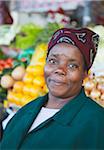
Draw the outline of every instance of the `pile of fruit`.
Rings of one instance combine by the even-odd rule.
[[[91,98],[99,104],[104,107],[104,76],[94,76],[93,74],[89,74],[89,76],[85,79],[83,85],[84,83],[85,92],[87,96]]]
[[[15,82],[22,79],[25,73],[25,69],[24,66],[19,66],[12,68],[8,68],[4,69],[0,75],[0,98],[2,99],[6,99],[7,95],[7,91],[10,89],[12,89]]]
[[[44,77],[44,73],[43,69],[45,64],[47,49],[47,44],[45,43],[48,43],[49,39],[52,35],[54,31],[60,28],[60,25],[56,23],[49,23],[44,29],[40,27],[30,23],[31,24],[27,24],[21,27],[20,31],[16,36],[9,46],[12,49],[19,49],[19,57],[15,59],[18,60],[16,63],[14,62],[13,64],[16,64],[16,67],[14,67],[15,65],[11,68],[10,69],[8,73],[8,71],[4,73],[4,71],[0,79],[0,85],[1,91],[3,90],[8,103],[10,107],[11,105],[15,107],[15,105],[20,107],[37,98],[38,97],[43,95],[47,93],[49,91],[48,90],[45,83]],[[25,67],[22,66],[17,63],[21,60],[21,59],[26,61],[26,63]]]
[[[13,65],[13,63],[14,59],[12,58],[7,57],[2,51],[1,47],[0,50],[0,74],[1,74],[3,70],[7,68],[11,68]]]
[[[11,68],[13,65],[13,59],[12,58],[8,58],[6,59],[0,59],[0,72],[1,72],[6,68]]]
[[[94,61],[93,65],[90,70],[89,72],[89,76],[85,79],[84,84],[86,95],[90,97],[95,101],[100,104],[100,105],[104,107],[104,67],[103,63],[104,59],[104,26],[98,25],[92,28],[89,28],[92,30],[98,34],[99,34],[100,38],[98,49],[98,51]]]
[[[14,47],[24,49],[25,49],[26,52],[26,48],[32,47],[36,47],[33,54],[29,64],[26,69],[24,77],[22,79],[15,82],[14,81],[13,88],[8,90],[7,99],[10,105],[11,104],[15,104],[21,107],[34,99],[47,93],[48,91],[48,90],[45,83],[44,77],[44,73],[43,69],[45,64],[47,49],[47,44],[44,43],[48,43],[49,39],[52,35],[54,31],[60,28],[60,25],[56,23],[48,23],[46,27],[47,28],[42,29],[41,27],[37,27],[36,25],[30,24],[24,25],[21,29],[19,34],[15,36],[17,37],[15,39],[12,44],[11,42],[11,47]],[[28,55],[25,55],[25,58],[28,58]]]
[[[9,105],[14,104],[15,104],[20,107],[37,98],[38,97],[43,95],[47,93],[48,91],[48,90],[45,83],[44,77],[44,73],[43,68],[44,68],[47,50],[47,44],[41,44],[35,48],[37,49],[35,50],[30,63],[27,67],[25,71],[24,69],[23,72],[18,70],[18,72],[12,72],[12,77],[15,78],[15,83],[14,80],[11,80],[11,84],[13,84],[13,88],[8,90],[7,98],[9,103]],[[23,76],[19,75],[21,74],[20,72],[24,73],[22,74]],[[10,86],[9,87],[10,89]]]
[[[1,78],[0,83],[3,88],[8,89],[13,87],[15,81],[21,80],[23,77],[25,73],[25,68],[23,66],[19,66],[15,68],[11,71],[11,75],[7,74],[3,75]]]

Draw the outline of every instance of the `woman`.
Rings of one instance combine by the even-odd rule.
[[[89,98],[85,96],[84,91],[82,85],[83,79],[86,77],[88,69],[90,68],[93,62],[97,49],[99,36],[93,32],[88,29],[72,29],[62,28],[55,32],[52,37],[49,43],[48,48],[47,59],[44,71],[46,82],[49,89],[49,93],[46,96],[38,98],[37,100],[31,102],[18,111],[16,115],[10,121],[4,133],[1,145],[1,149],[29,149],[27,150],[36,149],[34,150],[41,149],[88,149],[104,149],[104,109],[96,103]]]

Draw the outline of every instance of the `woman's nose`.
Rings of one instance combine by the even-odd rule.
[[[67,73],[67,69],[65,65],[60,65],[62,66],[58,66],[58,67],[55,71],[56,74],[62,75],[66,75]]]

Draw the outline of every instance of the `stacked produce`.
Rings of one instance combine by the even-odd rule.
[[[104,26],[99,25],[97,26],[93,27],[95,28],[89,28],[91,29],[95,32],[99,34],[100,35],[100,39],[99,44],[97,55],[96,55],[94,63],[92,67],[89,72],[90,72],[88,77],[85,79],[84,84],[86,95],[90,97],[102,106],[104,107],[104,64],[103,66],[104,58]]]
[[[89,97],[90,97],[95,101],[104,107],[104,76],[97,76],[97,77],[91,74],[84,80],[84,86],[86,95]]]
[[[0,59],[0,72],[1,72],[6,68],[11,68],[13,65],[13,59],[12,58],[8,58],[6,59]]]
[[[12,67],[13,67],[14,58],[11,58],[7,56],[3,53],[1,47],[0,49],[0,101],[4,102],[2,101],[6,98],[7,92],[7,88],[6,90],[3,86],[2,88],[2,81],[1,80],[2,76],[5,76],[3,75],[8,73],[6,72],[10,72]],[[12,80],[11,83],[12,85]]]
[[[19,32],[11,43],[10,46],[12,48],[20,49],[23,50],[28,48],[34,46],[35,42],[37,39],[38,34],[43,31],[43,28],[32,23],[27,23],[29,24],[26,24],[20,27],[20,31]]]
[[[2,99],[6,99],[7,93],[7,91],[11,89],[11,87],[12,89],[16,81],[21,80],[23,77],[25,73],[25,69],[24,66],[17,66],[13,68],[8,68],[4,69],[0,75],[0,98]]]
[[[32,56],[32,59],[28,58],[30,56],[26,54],[28,53],[24,53],[24,56],[22,54],[19,58],[20,60],[22,55],[22,57],[26,56],[25,57],[24,59],[26,59],[30,61],[30,64],[27,66],[25,74],[22,80],[19,80],[13,83],[13,89],[9,89],[8,92],[7,97],[9,104],[15,104],[19,106],[22,106],[36,98],[43,95],[47,93],[48,90],[45,83],[44,77],[44,73],[43,68],[44,68],[47,50],[47,44],[44,43],[48,43],[49,39],[55,30],[59,29],[61,27],[59,24],[55,23],[48,23],[46,27],[43,29],[32,24],[30,24],[23,26],[20,32],[16,37],[14,41],[11,43],[11,47],[14,47],[23,49],[25,51],[29,51],[29,53],[33,52],[34,51],[30,48],[36,47]],[[25,50],[29,48],[31,50]]]
[[[45,83],[43,70],[45,62],[46,56],[47,44],[44,43],[48,43],[49,39],[52,35],[55,30],[56,30],[63,26],[57,23],[48,23],[45,28],[43,28],[32,23],[30,23],[24,25],[20,27],[18,33],[12,41],[9,46],[3,46],[1,47],[4,54],[9,57],[11,56],[16,59],[15,60],[12,67],[11,65],[8,69],[6,64],[5,66],[7,67],[2,69],[0,76],[0,95],[2,95],[3,102],[4,101],[7,105],[9,102],[9,106],[6,107],[13,106],[15,109],[17,106],[21,106],[20,107],[42,95],[47,94],[48,90]],[[1,56],[1,52],[0,55]]]
[[[19,106],[22,106],[34,99],[47,93],[48,90],[47,89],[44,78],[44,73],[43,69],[45,64],[46,54],[47,48],[47,44],[41,44],[35,48],[37,49],[35,50],[30,63],[26,69],[27,70],[22,73],[26,72],[25,73],[25,75],[21,76],[20,73],[21,71],[18,70],[16,73],[15,70],[12,74],[12,77],[14,77],[16,81],[15,82],[13,85],[13,89],[8,90],[8,94],[7,97],[9,104],[13,104],[13,103]]]
[[[4,55],[4,52],[3,54],[2,49],[0,49],[0,75],[4,69],[7,68],[11,68],[13,65],[13,58],[10,58]]]

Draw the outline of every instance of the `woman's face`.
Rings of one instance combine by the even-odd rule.
[[[45,78],[47,85],[49,89],[50,94],[51,94],[56,97],[63,98],[68,98],[75,95],[80,91],[82,84],[82,82],[87,73],[84,69],[84,62],[83,57],[79,49],[76,47],[72,45],[65,43],[60,43],[56,45],[51,49],[47,58],[47,61],[44,70]]]

